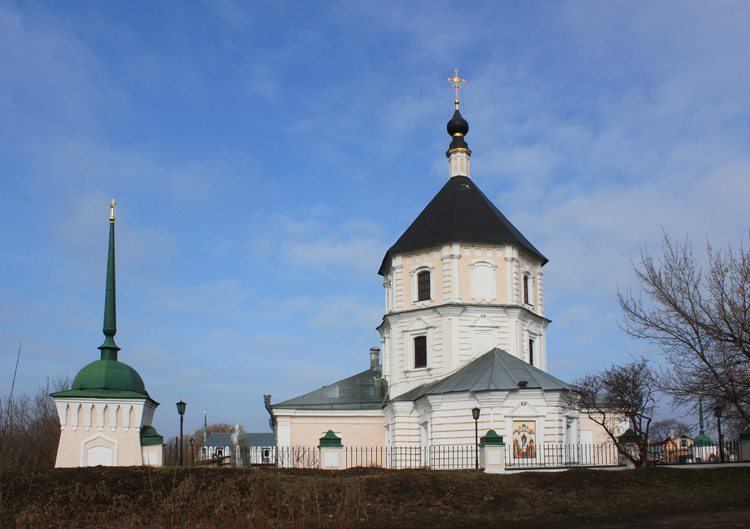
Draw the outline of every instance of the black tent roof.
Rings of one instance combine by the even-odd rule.
[[[470,178],[465,176],[453,176],[444,186],[386,254],[379,270],[379,275],[385,275],[390,257],[396,254],[451,242],[462,242],[518,245],[540,259],[543,266],[548,261],[507,219],[482,192]]]

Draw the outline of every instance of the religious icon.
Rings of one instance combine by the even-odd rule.
[[[513,421],[513,453],[516,458],[535,458],[536,440],[535,421]]]

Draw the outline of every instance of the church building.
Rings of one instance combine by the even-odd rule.
[[[83,367],[76,376],[70,390],[52,393],[60,420],[61,432],[55,467],[61,467],[162,465],[163,451],[163,439],[151,425],[155,409],[160,405],[149,396],[142,379],[136,370],[118,360],[119,347],[113,342],[116,331],[115,246],[115,225],[114,208],[116,204],[112,199],[111,208],[103,332],[106,340],[99,348],[101,352],[101,358]]]
[[[320,437],[331,429],[348,447],[436,447],[474,444],[475,424],[471,409],[479,408],[478,430],[482,436],[492,428],[513,448],[514,457],[533,457],[537,446],[548,443],[593,442],[591,426],[582,427],[578,412],[564,410],[562,399],[569,385],[547,373],[546,329],[550,321],[545,317],[542,268],[548,259],[515,227],[482,192],[470,175],[471,152],[465,139],[470,127],[459,111],[458,89],[462,80],[456,75],[452,80],[456,89],[455,112],[446,127],[451,140],[447,153],[449,180],[383,257],[378,273],[384,278],[385,314],[379,327],[382,347],[370,349],[370,369],[295,398],[274,404],[266,398],[278,446],[316,446]]]

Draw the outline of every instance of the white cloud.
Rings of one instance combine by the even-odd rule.
[[[170,288],[153,289],[149,297],[149,305],[160,310],[169,311],[176,311],[199,312],[205,314],[235,312],[242,309],[247,300],[251,298],[253,290],[244,285],[239,283],[237,279],[226,279],[213,282],[194,285],[181,285]]]
[[[359,300],[342,296],[334,296],[321,300],[308,323],[313,326],[331,330],[354,327],[373,328],[379,324],[382,317],[382,309],[380,305],[375,306],[368,300]]]
[[[127,353],[130,358],[133,358],[127,362],[139,366],[144,366],[149,369],[160,369],[170,365],[172,359],[170,355],[161,348],[154,345],[137,346]]]

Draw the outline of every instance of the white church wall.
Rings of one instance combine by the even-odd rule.
[[[524,305],[540,316],[544,316],[541,263],[536,259],[512,246],[503,247],[454,243],[392,257],[390,272],[386,275],[384,283],[388,292],[387,298],[393,299],[393,303],[386,301],[387,312],[398,310],[409,310],[450,302]],[[431,273],[431,298],[426,301],[417,301],[416,272],[428,269]],[[523,274],[529,277],[529,304],[523,302]]]
[[[386,315],[386,322],[381,327],[384,373],[391,389],[391,397],[402,394],[422,384],[448,375],[496,346],[525,361],[529,362],[529,338],[534,340],[534,365],[543,370],[547,368],[545,332],[548,321],[537,316],[517,306],[476,305],[451,305]],[[427,340],[427,367],[414,368],[414,339],[418,336],[425,336]]]
[[[111,461],[110,465],[129,466],[143,465],[140,434],[142,427],[151,425],[151,420],[155,406],[148,401],[137,399],[118,399],[56,398],[55,403],[61,423],[61,432],[55,467],[74,467],[104,464],[103,461]]]
[[[389,445],[401,447],[406,446],[419,446],[420,440],[420,434],[419,418],[414,408],[414,403],[410,401],[390,401],[386,406],[384,410],[386,421],[390,435]]]
[[[467,392],[425,396],[414,402],[391,403],[387,406],[386,417],[392,436],[389,443],[400,446],[419,446],[423,441],[424,424],[428,425],[429,438],[427,446],[452,446],[473,445],[475,437],[475,424],[471,411],[475,406],[481,409],[478,423],[479,437],[484,436],[490,428],[505,437],[507,444],[511,446],[515,424],[521,422],[532,425],[534,444],[572,442],[565,437],[568,418],[563,415],[558,392],[547,392],[532,389],[507,392],[495,391],[472,394]],[[576,415],[574,419],[576,432],[578,428]]]

